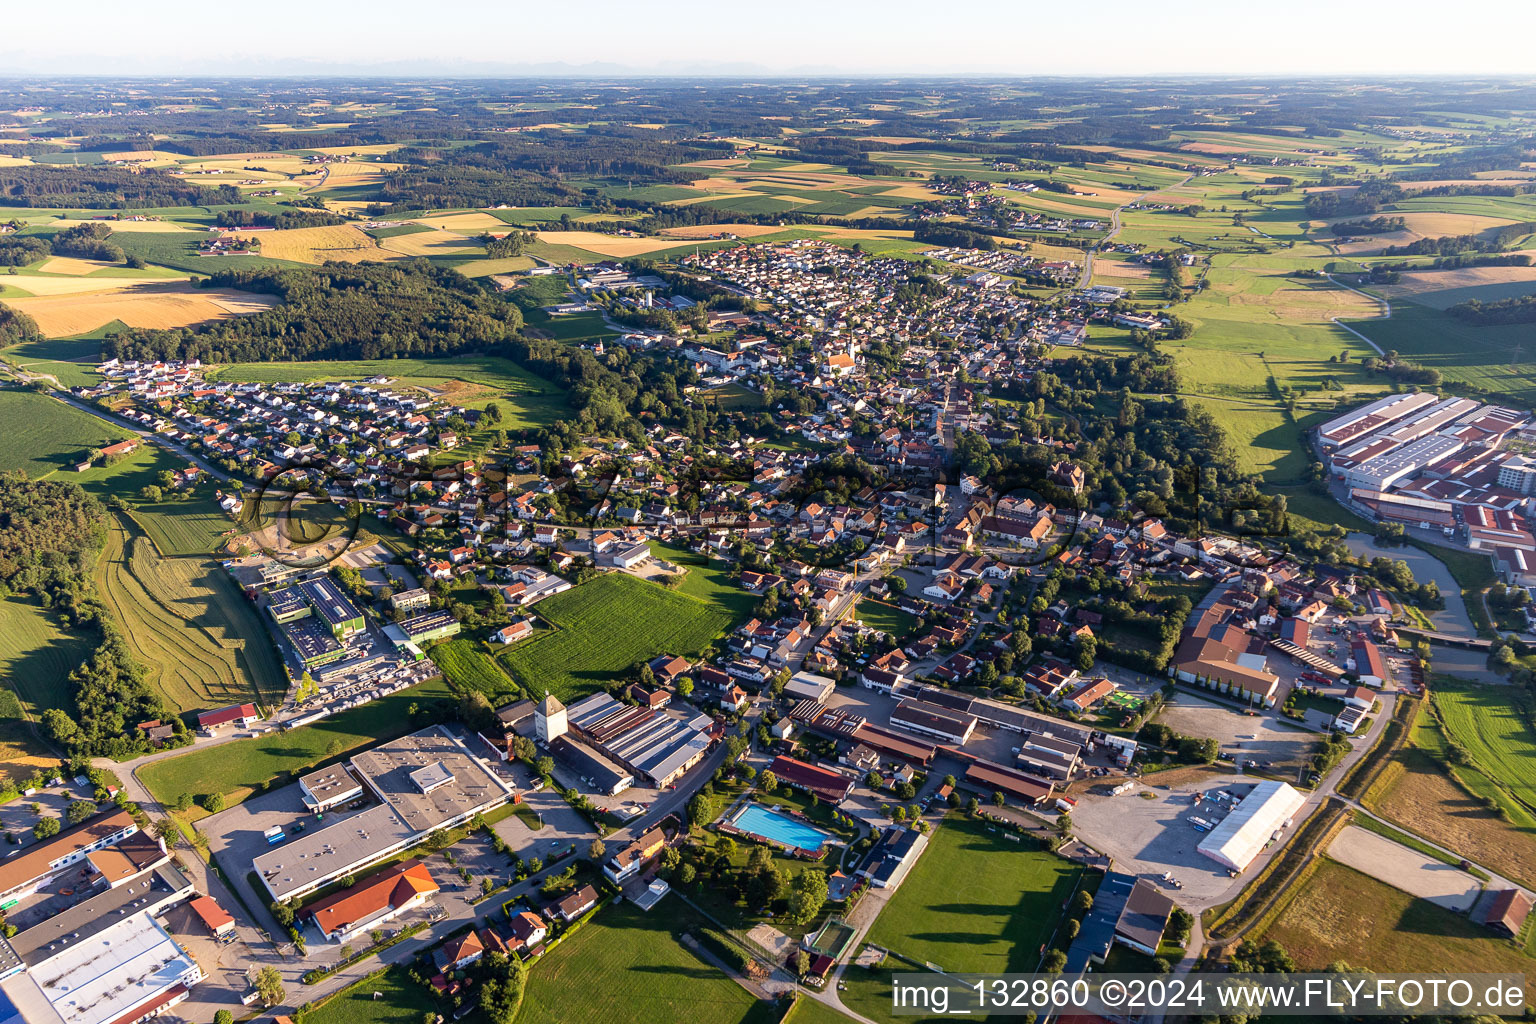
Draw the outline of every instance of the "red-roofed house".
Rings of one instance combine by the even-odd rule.
[[[412,860],[370,877],[360,883],[317,902],[304,911],[328,941],[343,942],[355,934],[374,928],[423,903],[440,889],[423,862]]]

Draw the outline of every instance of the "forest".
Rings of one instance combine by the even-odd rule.
[[[94,165],[75,167],[57,167],[41,165],[0,166],[0,206],[51,208],[116,209],[231,204],[241,202],[239,191],[233,186],[207,187],[183,181],[161,171],[149,169],[135,170],[116,166]]]
[[[236,289],[277,296],[282,304],[270,310],[193,329],[131,329],[109,335],[102,348],[107,356],[128,359],[201,359],[206,362],[229,362],[441,356],[496,348],[515,336],[524,324],[520,310],[454,270],[435,267],[423,259],[389,264],[327,264],[315,269],[250,269],[218,271],[200,282],[204,287]]]
[[[237,228],[258,226],[279,229],[293,229],[332,226],[346,223],[346,218],[322,209],[309,209],[291,208],[276,212],[267,210],[232,209],[219,211],[215,219],[215,226]]]

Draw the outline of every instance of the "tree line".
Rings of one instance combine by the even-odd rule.
[[[155,169],[132,170],[110,165],[95,165],[79,167],[57,167],[41,165],[0,166],[0,206],[51,208],[111,209],[235,204],[242,201],[239,190],[230,184],[212,188],[187,182]]]
[[[235,269],[218,271],[200,283],[205,287],[237,289],[276,296],[281,303],[273,309],[193,329],[130,329],[110,335],[102,345],[105,355],[126,359],[201,359],[206,362],[231,362],[443,356],[500,347],[519,331],[524,323],[517,307],[492,295],[483,285],[450,269],[435,267],[424,259],[386,264],[329,263],[314,269]]]
[[[215,226],[237,228],[258,226],[285,229],[333,226],[347,223],[345,218],[324,209],[286,209],[279,211],[243,209],[220,210],[215,219]]]

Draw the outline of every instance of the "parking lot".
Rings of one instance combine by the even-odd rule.
[[[41,789],[0,806],[0,828],[18,841],[14,846],[8,842],[4,848],[5,854],[15,849],[28,847],[37,843],[31,831],[40,819],[51,817],[59,819],[61,827],[69,827],[65,814],[67,806],[75,800],[92,800],[93,788],[89,784],[82,786],[67,778],[63,786]],[[34,804],[40,805],[37,812],[32,809]]]
[[[1282,724],[1271,711],[1250,716],[1231,707],[1208,700],[1182,687],[1165,705],[1157,720],[1183,735],[1217,740],[1223,754],[1235,756],[1281,773],[1292,773],[1305,762],[1318,740],[1318,734],[1290,724]]]
[[[1111,796],[1101,793],[1081,794],[1072,816],[1075,832],[1093,846],[1113,858],[1116,870],[1139,875],[1149,875],[1183,906],[1197,912],[1217,900],[1233,884],[1227,869],[1197,851],[1197,845],[1207,835],[1190,822],[1191,814],[1214,824],[1226,813],[1208,798],[1197,806],[1194,797],[1224,791],[1240,795],[1249,787],[1241,778],[1200,769],[1172,769],[1164,782],[1161,775],[1152,775],[1122,795]]]

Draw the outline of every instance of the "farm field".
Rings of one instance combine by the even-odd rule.
[[[129,514],[151,539],[162,554],[169,556],[186,556],[207,555],[218,550],[235,523],[215,502],[210,485],[205,484],[200,492],[191,496],[177,496],[157,502],[137,501]]]
[[[1488,391],[1493,398],[1528,406],[1536,402],[1536,353],[1529,352],[1530,328],[1524,325],[1475,326],[1447,313],[1416,302],[1401,300],[1393,302],[1391,319],[1349,320],[1345,322],[1387,350],[1396,350],[1405,358],[1440,371],[1447,382],[1470,384]]]
[[[357,262],[372,260],[385,260],[402,258],[400,254],[381,248],[379,243],[353,225],[346,224],[334,226],[288,229],[261,233],[261,253],[263,258],[315,264],[331,261]]]
[[[677,1024],[767,1024],[775,1017],[771,1004],[761,1002],[708,962],[683,945],[679,938],[700,919],[675,897],[666,897],[668,905],[645,914],[626,902],[605,907],[579,931],[537,962],[530,974],[517,1024],[564,1024],[570,1020],[665,1021]]]
[[[514,698],[521,692],[499,665],[484,642],[464,637],[458,637],[430,648],[429,655],[450,685],[457,691],[463,692],[472,690],[483,694],[494,706]]]
[[[491,355],[450,359],[403,359],[229,364],[206,374],[209,380],[278,383],[296,381],[366,380],[379,374],[401,385],[425,388],[462,407],[481,408],[493,401],[500,405],[504,414],[503,425],[510,429],[543,426],[567,412],[564,390],[558,385],[536,375],[511,360]]]
[[[344,711],[316,723],[255,738],[235,741],[154,762],[139,768],[138,775],[158,801],[174,803],[181,794],[224,793],[230,804],[238,803],[270,781],[279,786],[323,760],[406,733],[413,728],[407,709],[413,704],[451,696],[441,680],[432,680]]]
[[[1404,272],[1396,284],[1372,286],[1372,290],[1394,300],[1406,299],[1433,309],[1444,310],[1455,304],[1473,299],[1487,302],[1536,292],[1536,267],[1479,267],[1451,270]]]
[[[425,256],[462,255],[480,252],[479,248],[463,235],[444,230],[430,229],[425,231],[405,233],[384,238],[378,243],[381,248],[403,256]]]
[[[661,653],[685,656],[697,653],[728,630],[734,617],[719,603],[619,573],[607,573],[567,592],[546,599],[535,606],[537,613],[558,627],[556,631],[498,655],[498,662],[529,694],[540,695],[546,690],[567,704],[600,688],[602,683]]]
[[[116,320],[130,327],[162,329],[192,326],[269,309],[276,303],[272,297],[228,289],[200,289],[185,283],[153,281],[93,291],[89,294],[57,294],[44,297],[5,298],[8,305],[31,316],[45,335],[51,338],[63,338],[92,331]]]
[[[1041,943],[1048,942],[1055,928],[1060,906],[1075,890],[1082,868],[1036,847],[1028,837],[1017,843],[1004,840],[1001,832],[988,830],[986,823],[952,812],[931,835],[929,846],[869,931],[868,941],[915,961],[935,963],[947,971],[985,973],[1035,971]]]
[[[591,231],[538,231],[537,236],[539,242],[549,245],[576,248],[607,257],[622,258],[646,254],[670,247],[676,243],[668,240],[652,237],[630,237]]]
[[[179,714],[249,701],[270,705],[280,700],[288,687],[281,661],[253,607],[214,562],[195,558],[163,558],[142,533],[119,524],[111,530],[97,570],[102,597],[138,662],[146,668],[146,680]]]
[[[1364,796],[1364,803],[1371,810],[1424,837],[1526,885],[1536,885],[1536,818],[1521,811],[1520,805],[1507,805],[1504,817],[1489,808],[1488,799],[1508,801],[1508,797],[1485,776],[1470,766],[1456,766],[1454,778],[1443,762],[1446,750],[1443,734],[1427,711],[1421,712],[1410,739]]]
[[[0,471],[22,470],[35,479],[70,466],[89,451],[131,437],[130,432],[40,394],[19,390],[0,390],[0,434],[6,441],[0,448]]]
[[[1291,897],[1260,939],[1278,941],[1304,970],[1319,970],[1331,963],[1342,960],[1353,967],[1385,972],[1433,971],[1438,972],[1477,971],[1527,973],[1534,962],[1518,945],[1449,910],[1409,895],[1330,859],[1320,858],[1314,871],[1291,887]],[[1361,907],[1372,908],[1370,913],[1359,913]]]
[[[0,676],[19,701],[5,717],[23,717],[37,720],[47,708],[69,709],[70,704],[68,675],[89,657],[94,647],[92,634],[64,630],[37,602],[20,595],[0,597]]]
[[[1440,715],[1450,739],[1467,752],[1476,768],[1508,790],[1520,802],[1536,811],[1536,732],[1530,724],[1531,707],[1524,689],[1513,685],[1477,684],[1447,676],[1435,676],[1431,690],[1435,709]]]

